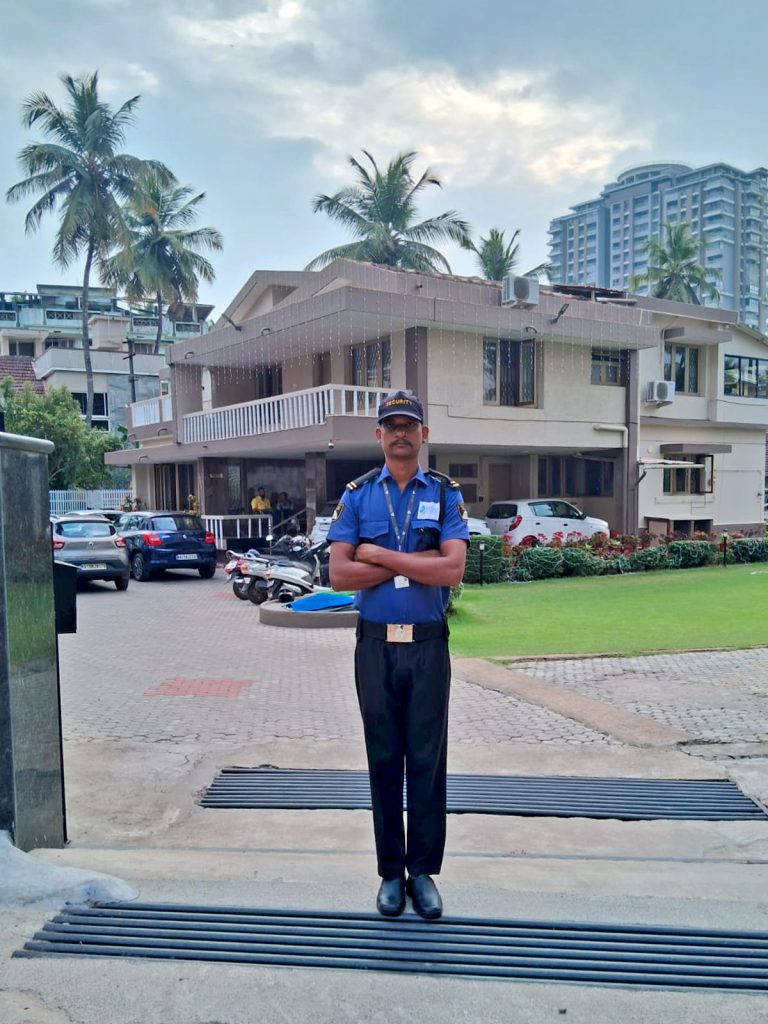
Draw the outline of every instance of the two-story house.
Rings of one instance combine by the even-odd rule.
[[[209,305],[182,306],[163,316],[160,352],[154,353],[158,322],[157,316],[131,310],[121,303],[114,289],[94,286],[90,289],[88,317],[94,378],[94,426],[110,429],[127,424],[126,410],[133,398],[146,399],[161,393],[160,379],[166,368],[165,351],[177,342],[199,336],[207,330],[207,320],[213,307]],[[40,285],[32,293],[0,291],[0,356],[32,358],[37,379],[47,387],[66,385],[86,413],[86,383],[82,347],[82,290],[80,286]]]
[[[733,312],[635,297],[624,292],[572,286],[541,287],[530,302],[503,304],[501,286],[477,279],[417,273],[340,260],[317,272],[256,271],[237,294],[211,333],[169,349],[170,395],[132,406],[130,427],[141,447],[107,456],[108,462],[132,465],[135,492],[152,505],[173,508],[195,493],[209,518],[245,513],[255,487],[287,492],[309,515],[338,496],[347,481],[381,461],[373,430],[380,396],[403,386],[418,392],[424,403],[431,435],[422,455],[429,464],[459,480],[471,515],[482,515],[491,501],[509,497],[564,496],[624,533],[648,527],[656,532],[761,528],[765,439],[768,422],[768,342],[763,335],[739,325]]]

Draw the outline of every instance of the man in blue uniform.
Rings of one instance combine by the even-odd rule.
[[[384,916],[398,916],[404,909],[406,892],[410,893],[415,911],[428,920],[442,914],[441,898],[431,876],[440,873],[445,841],[447,732],[450,667],[445,613],[449,588],[462,580],[469,537],[465,511],[457,483],[419,465],[419,450],[428,437],[421,401],[409,392],[399,391],[387,396],[379,405],[376,437],[384,452],[384,467],[349,483],[335,511],[327,539],[331,540],[330,577],[334,589],[356,589],[355,603],[360,613],[355,656],[356,687],[363,721],[371,787],[374,827],[380,883],[376,906]],[[402,794],[404,770],[407,783],[407,838],[404,830]]]

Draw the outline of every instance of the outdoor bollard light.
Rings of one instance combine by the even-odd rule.
[[[727,551],[728,535],[728,531],[723,531],[721,537],[722,535],[722,562],[724,568],[727,564]]]
[[[478,545],[479,555],[479,582],[481,586],[483,583],[483,572],[484,560],[485,544],[482,540]]]

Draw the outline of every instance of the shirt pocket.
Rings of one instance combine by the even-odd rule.
[[[385,519],[383,520],[369,520],[360,523],[359,531],[360,533],[360,543],[373,543],[382,546],[386,540],[389,533],[389,521]]]
[[[436,520],[419,519],[412,523],[411,527],[412,541],[411,551],[415,552],[434,550],[439,550],[440,545],[441,531],[440,523]]]

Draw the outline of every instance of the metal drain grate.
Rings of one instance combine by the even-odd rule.
[[[625,926],[584,923],[446,918],[429,924],[409,915],[392,921],[366,914],[152,904],[108,903],[72,909],[54,917],[15,957],[61,954],[195,960],[285,966],[325,967],[501,978],[645,986],[711,988],[768,991],[768,933],[712,931],[635,925]]]
[[[540,777],[514,776],[448,775],[447,795],[448,812],[504,815],[605,818],[624,820],[679,819],[720,820],[756,820],[765,818],[765,812],[729,781],[657,780],[544,776]],[[366,771],[233,768],[224,768],[199,801],[203,807],[216,808],[351,809],[370,809],[369,775]]]

